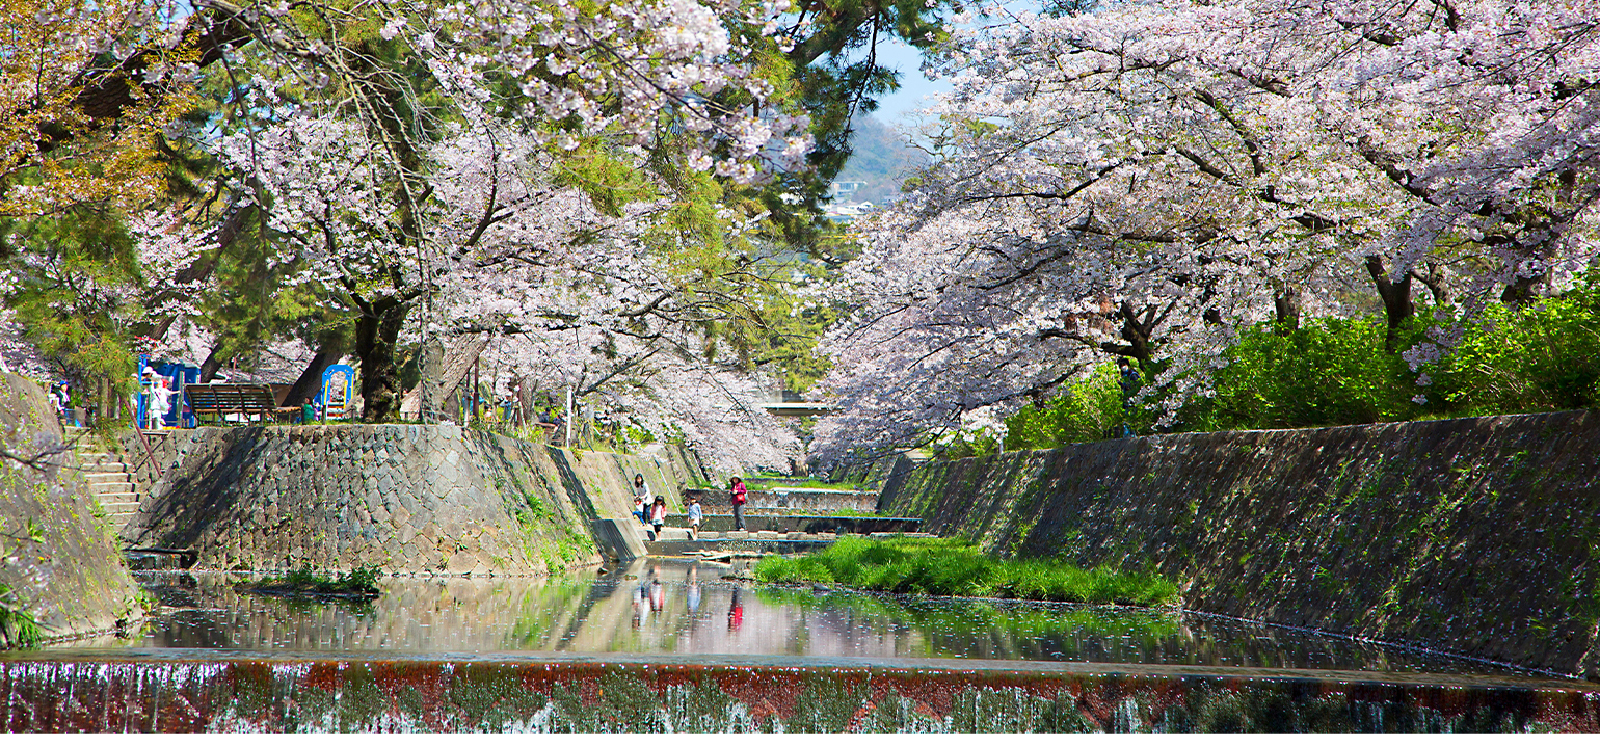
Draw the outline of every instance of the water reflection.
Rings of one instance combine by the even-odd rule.
[[[1427,672],[1505,674],[1504,670],[1438,656],[1403,654],[1378,646],[1169,612],[998,601],[916,599],[830,591],[754,588],[723,579],[732,569],[722,564],[648,561],[601,576],[591,572],[549,579],[383,579],[384,594],[370,604],[315,604],[235,592],[228,574],[147,573],[141,579],[169,608],[137,638],[122,644],[146,647],[305,651],[376,650],[411,653],[523,650],[591,654],[909,658],[947,658]]]

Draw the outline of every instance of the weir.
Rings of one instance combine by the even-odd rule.
[[[756,589],[732,579],[729,564],[646,560],[602,574],[588,571],[545,579],[385,578],[383,595],[369,605],[315,604],[238,592],[233,574],[141,571],[140,578],[164,603],[156,620],[128,636],[0,655],[0,721],[7,730],[283,730],[462,729],[680,731],[852,731],[1415,730],[1592,729],[1600,724],[1600,688],[1442,656],[1414,653],[1172,610],[1140,610],[987,600],[898,598],[831,590]]]

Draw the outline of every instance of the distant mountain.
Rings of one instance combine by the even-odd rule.
[[[858,117],[853,121],[852,145],[855,151],[835,180],[841,190],[834,202],[856,204],[867,202],[882,205],[900,195],[900,180],[916,169],[927,164],[929,158],[923,151],[906,146],[907,136],[894,127],[883,123],[870,115]],[[850,188],[847,182],[857,182],[861,184],[853,193],[845,194],[842,190]]]

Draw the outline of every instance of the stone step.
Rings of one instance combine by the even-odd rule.
[[[706,534],[694,540],[678,540],[664,539],[645,543],[648,555],[655,556],[710,557],[729,554],[753,555],[810,553],[823,550],[836,541],[838,536],[830,534],[813,534],[795,533],[790,537],[756,537],[752,534],[735,532],[723,534]]]
[[[753,531],[763,531],[850,534],[866,534],[876,532],[916,532],[921,530],[923,519],[914,517],[895,517],[872,515],[830,515],[823,513],[796,515],[792,514],[772,515],[747,513],[745,517],[746,529]],[[736,526],[730,513],[705,513],[703,517],[702,532],[730,531]],[[667,517],[668,527],[687,527],[687,518],[680,514]]]
[[[89,482],[88,487],[91,492],[95,494],[104,494],[136,491],[133,482],[123,481],[103,481],[101,482]]]
[[[102,501],[101,505],[109,517],[115,517],[119,515],[125,515],[130,517],[137,513],[139,505],[137,502],[108,502]]]
[[[103,481],[130,481],[130,474],[126,471],[85,471],[84,474],[86,480],[90,482]]]
[[[102,506],[106,506],[110,503],[132,503],[136,505],[140,502],[139,496],[133,491],[125,492],[103,493],[97,494],[97,498],[101,502]]]

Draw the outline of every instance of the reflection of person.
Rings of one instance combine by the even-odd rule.
[[[691,615],[697,612],[701,596],[701,590],[698,580],[697,565],[691,565],[689,569],[689,576],[686,591],[686,595],[688,610]]]
[[[641,628],[644,616],[647,614],[647,608],[645,602],[646,595],[644,586],[640,586],[635,589],[633,596],[633,603],[634,613],[630,622],[633,629],[637,630]]]
[[[747,490],[740,477],[731,477],[729,483],[730,501],[737,531],[742,531],[746,530],[743,511],[743,507],[747,500]]]
[[[728,627],[730,631],[738,631],[742,625],[744,610],[740,597],[740,589],[736,586],[732,592],[730,608],[728,614]]]
[[[649,586],[648,595],[650,608],[652,612],[659,612],[663,611],[665,604],[665,588],[659,579],[652,579]]]

